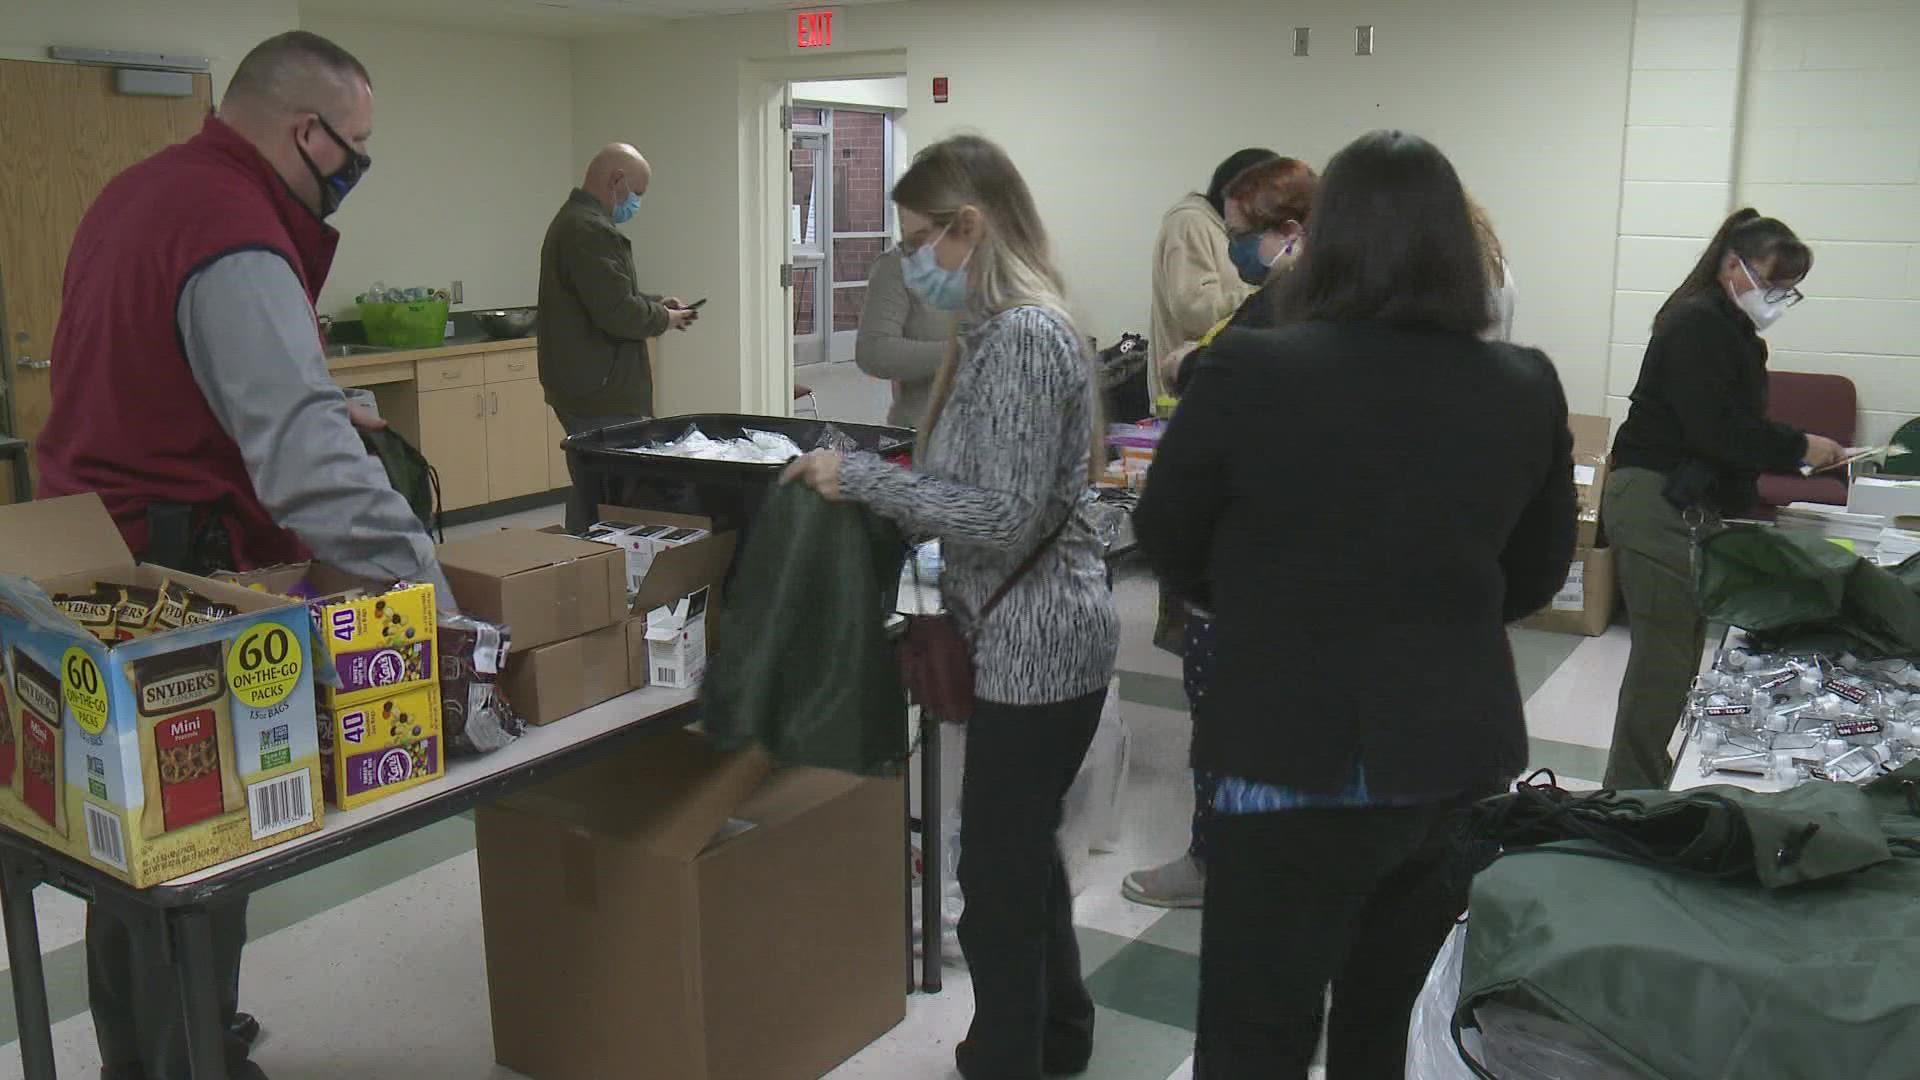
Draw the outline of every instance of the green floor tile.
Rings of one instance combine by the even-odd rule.
[[[1200,953],[1202,912],[1198,909],[1176,909],[1168,912],[1140,936],[1139,940],[1175,950],[1197,957]]]
[[[1192,1055],[1194,1038],[1190,1031],[1108,1008],[1098,1008],[1096,1017],[1094,1053],[1085,1076],[1090,1080],[1165,1080]]]
[[[1097,1003],[1121,1013],[1189,1031],[1195,1029],[1199,982],[1199,960],[1196,955],[1154,944],[1137,941],[1125,946],[1086,981]]]
[[[1123,702],[1150,706],[1183,712],[1187,711],[1188,705],[1182,682],[1179,678],[1169,676],[1123,670],[1118,672],[1120,697]]]
[[[1516,671],[1523,700],[1532,696],[1587,638],[1579,636],[1516,628],[1509,631]]]
[[[1081,926],[1075,928],[1080,949],[1083,974],[1090,974],[1096,971],[1128,944],[1130,939],[1112,933]]]

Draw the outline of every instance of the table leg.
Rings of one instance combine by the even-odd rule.
[[[196,1080],[228,1080],[224,1026],[221,1010],[211,918],[205,908],[186,908],[170,912],[167,919],[173,940],[177,977],[183,1004],[191,1075]]]
[[[53,1080],[56,1076],[50,1018],[33,893],[40,881],[30,868],[13,855],[0,855],[0,905],[3,909],[23,1071],[27,1080]]]
[[[902,818],[907,824],[905,832],[904,873],[904,898],[906,954],[906,988],[909,995],[916,991],[918,982],[914,957],[915,932],[913,915],[914,909],[913,891],[914,887],[916,853],[913,826],[914,817],[912,799],[913,782],[911,767],[903,767],[902,784],[903,797]]]
[[[921,804],[923,868],[921,906],[922,990],[930,994],[942,991],[943,936],[944,928],[943,837],[941,777],[941,723],[928,710],[921,711]]]

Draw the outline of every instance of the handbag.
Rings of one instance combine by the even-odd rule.
[[[902,684],[910,702],[944,721],[963,724],[972,714],[975,702],[972,644],[951,614],[907,614],[905,630],[895,646]],[[984,620],[1055,544],[1075,515],[1071,508],[1060,524],[1044,538],[988,599],[974,618],[976,624]],[[911,557],[918,586],[919,561]]]

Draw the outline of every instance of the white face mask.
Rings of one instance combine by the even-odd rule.
[[[1779,321],[1792,304],[1785,300],[1770,302],[1766,299],[1768,290],[1756,277],[1743,259],[1738,261],[1751,286],[1749,290],[1734,297],[1735,302],[1750,318],[1758,331],[1763,332]]]

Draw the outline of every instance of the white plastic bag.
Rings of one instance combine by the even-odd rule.
[[[1407,1046],[1406,1077],[1422,1080],[1475,1080],[1475,1074],[1461,1059],[1452,1034],[1452,1021],[1458,1001],[1467,926],[1463,923],[1456,926],[1435,958],[1411,1016]],[[1477,1034],[1470,1030],[1461,1032],[1470,1053],[1477,1053]]]
[[[1119,708],[1119,684],[1117,678],[1111,681],[1096,733],[1075,780],[1066,797],[1058,839],[1069,873],[1069,880],[1077,883],[1087,868],[1092,853],[1116,850],[1121,826],[1121,807],[1130,759],[1131,735]]]

